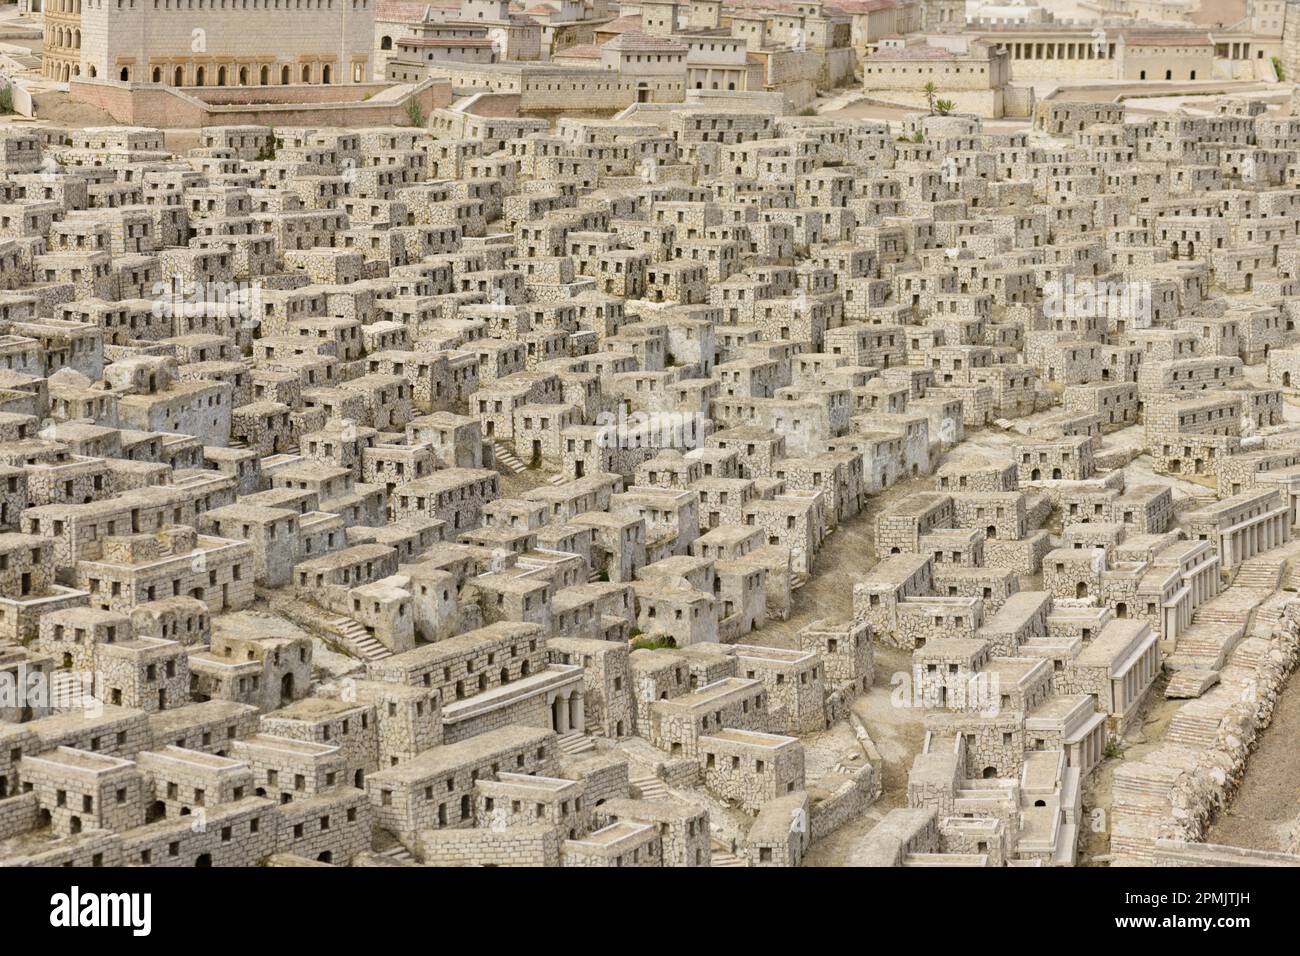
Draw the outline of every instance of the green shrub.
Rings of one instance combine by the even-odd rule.
[[[676,649],[675,639],[670,636],[664,635],[652,637],[641,637],[632,641],[630,646],[634,650],[644,649],[648,650],[669,649]]]
[[[417,100],[413,97],[408,102],[406,108],[408,122],[410,126],[422,128],[425,126],[425,117],[422,108]]]

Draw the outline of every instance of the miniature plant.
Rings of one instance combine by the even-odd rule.
[[[413,98],[407,102],[406,111],[409,125],[416,127],[423,128],[425,124],[425,116],[417,99]]]
[[[632,641],[630,646],[633,650],[642,649],[648,650],[669,649],[676,649],[676,644],[675,639],[667,635],[662,635],[651,637],[642,637]]]
[[[949,115],[955,110],[956,106],[955,102],[947,99],[942,99],[934,102],[934,110],[940,115]]]
[[[933,81],[928,81],[923,88],[923,92],[925,93],[930,113],[934,115],[936,108],[936,100],[937,88]]]

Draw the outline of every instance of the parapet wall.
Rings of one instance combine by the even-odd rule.
[[[68,86],[72,99],[101,108],[122,124],[158,128],[195,128],[218,125],[249,125],[355,127],[410,125],[412,100],[419,105],[422,117],[453,102],[449,81],[431,78],[407,89],[386,84],[324,85],[299,85],[284,87],[182,89],[173,87],[104,81],[73,80]]]

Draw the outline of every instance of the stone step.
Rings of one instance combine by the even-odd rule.
[[[1276,590],[1280,584],[1286,565],[1285,560],[1254,558],[1241,563],[1233,580],[1233,585],[1271,591]]]
[[[392,651],[376,638],[360,623],[350,618],[338,618],[331,623],[339,634],[345,646],[361,659],[368,661],[380,660],[392,656]]]
[[[669,796],[670,792],[662,780],[652,775],[629,777],[629,786],[637,791],[640,799],[654,799]]]
[[[494,441],[493,448],[497,462],[502,465],[512,474],[520,474],[526,469],[526,465],[511,451],[502,443]]]
[[[413,863],[417,862],[408,848],[401,844],[397,844],[381,852],[379,855],[385,858],[405,863]]]
[[[1195,747],[1208,748],[1213,744],[1221,723],[1221,718],[1191,712],[1193,705],[1187,705],[1178,711],[1171,720],[1165,737],[1166,741]]]
[[[1185,699],[1198,698],[1210,687],[1219,682],[1220,676],[1217,670],[1205,669],[1192,667],[1180,670],[1172,677],[1166,688],[1165,697],[1172,699]]]
[[[1228,656],[1228,662],[1229,666],[1248,669],[1254,671],[1264,662],[1269,650],[1270,642],[1261,638],[1253,637],[1239,643]]]
[[[596,747],[592,738],[582,733],[570,733],[558,736],[557,742],[561,750],[570,755],[574,755],[594,751]]]
[[[748,863],[731,852],[714,848],[711,853],[710,864],[713,867],[747,867]]]

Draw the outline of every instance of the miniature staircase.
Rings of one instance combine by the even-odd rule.
[[[351,618],[341,617],[333,621],[332,625],[339,633],[345,646],[361,659],[367,661],[376,661],[392,656],[392,651],[372,636],[364,626]]]
[[[1269,606],[1262,606],[1256,610],[1255,616],[1252,627],[1252,633],[1269,633],[1280,624],[1283,618],[1284,605],[1280,604]]]
[[[1165,697],[1169,699],[1190,699],[1197,698],[1220,680],[1219,671],[1194,667],[1189,667],[1175,673],[1171,678],[1166,688]]]
[[[1250,608],[1215,606],[1215,602],[1211,601],[1210,603],[1197,608],[1193,614],[1192,621],[1194,625],[1206,623],[1217,624],[1231,624],[1243,626],[1247,623],[1250,612]]]
[[[805,586],[809,578],[809,573],[800,571],[793,574],[791,580],[791,590],[798,590]]]
[[[652,775],[647,774],[643,776],[629,776],[629,786],[639,792],[639,799],[656,799],[669,796],[669,790],[662,780]]]
[[[1176,743],[1201,749],[1206,749],[1213,745],[1222,721],[1222,707],[1210,705],[1202,698],[1182,706],[1171,720],[1165,738],[1167,743]]]
[[[548,482],[554,486],[562,486],[568,483],[569,480],[562,475],[556,474],[548,477]]]
[[[381,852],[379,855],[383,857],[397,862],[413,864],[417,862],[408,848],[399,843]]]
[[[512,474],[516,475],[522,473],[526,467],[524,463],[510,450],[500,442],[494,441],[493,446],[496,461]]]
[[[748,867],[747,862],[736,855],[723,844],[713,839],[711,843],[711,849],[710,866],[715,867]]]
[[[1237,625],[1228,630],[1222,628],[1194,625],[1178,636],[1174,652],[1166,661],[1167,667],[1176,673],[1188,669],[1206,671],[1217,671],[1222,667],[1231,652],[1244,635],[1244,630]]]
[[[560,735],[557,740],[560,749],[567,755],[576,755],[596,750],[595,742],[587,734],[574,732],[568,734]]]
[[[242,438],[232,438],[227,441],[227,448],[242,450],[247,450],[248,446],[247,441]]]
[[[1233,580],[1233,586],[1272,591],[1276,590],[1280,585],[1286,561],[1262,558],[1253,558],[1241,563]]]

